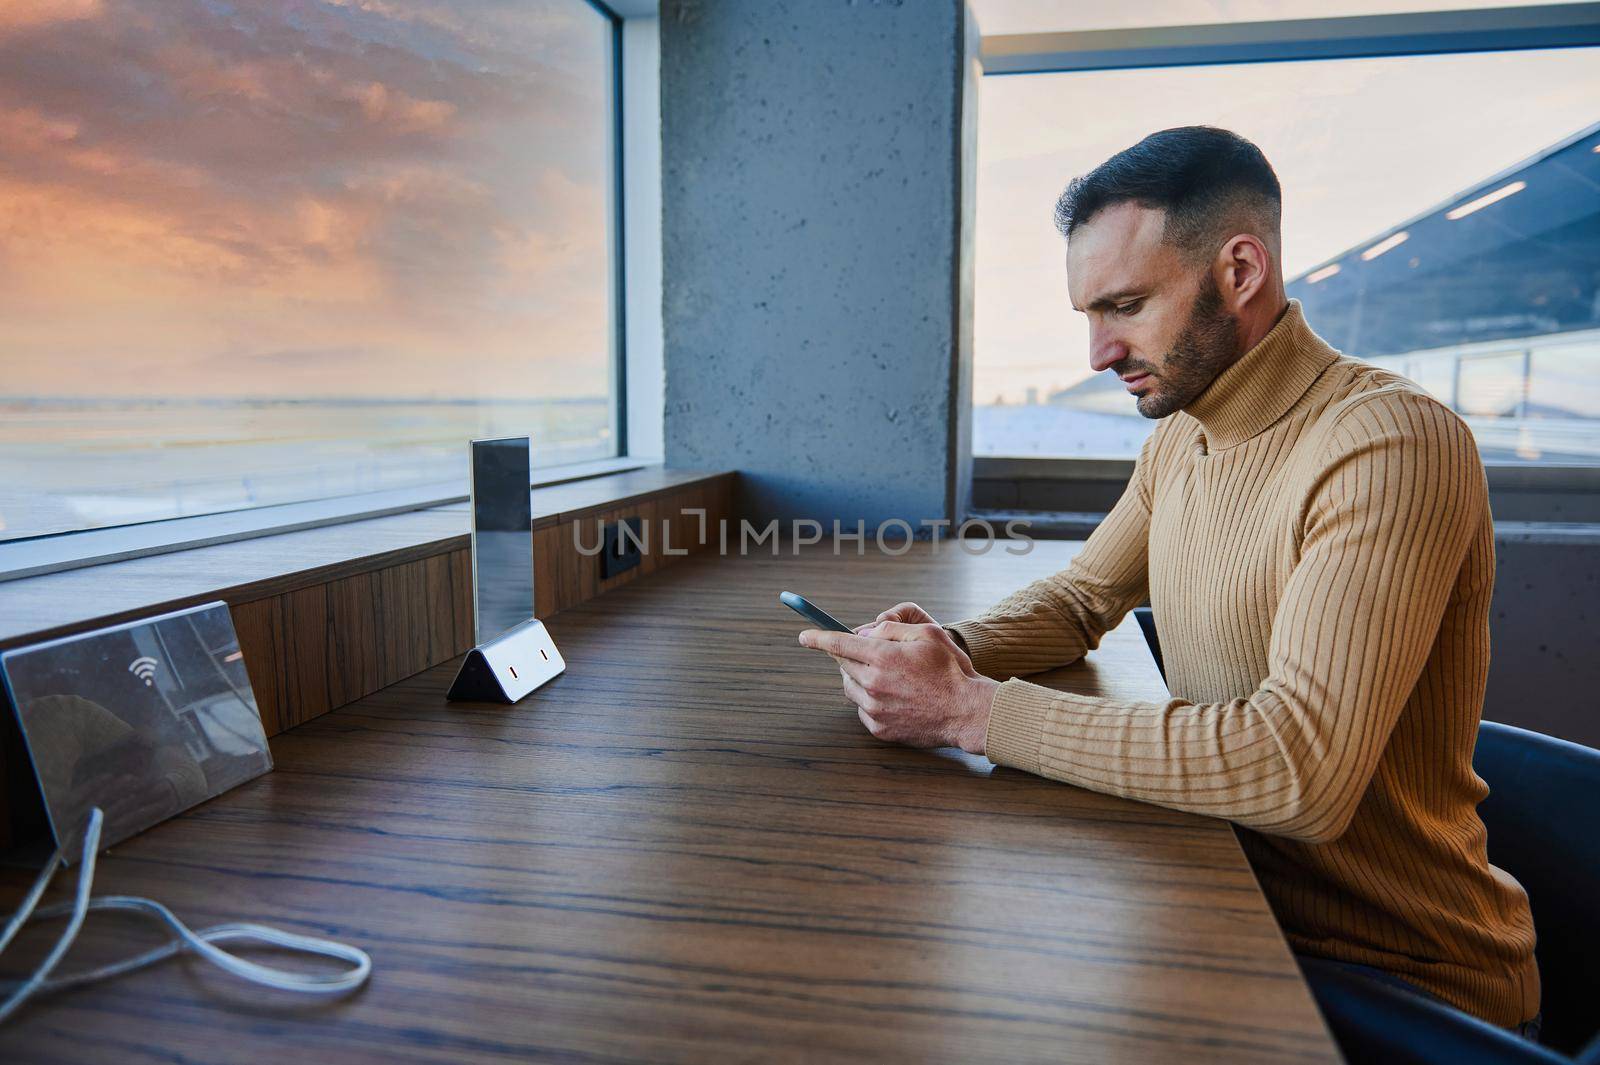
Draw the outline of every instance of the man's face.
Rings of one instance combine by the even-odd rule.
[[[1197,263],[1163,240],[1164,212],[1124,202],[1102,210],[1071,233],[1067,255],[1069,292],[1073,306],[1086,314],[1090,327],[1090,364],[1095,371],[1113,370],[1135,398],[1138,412],[1149,419],[1162,418],[1189,405],[1239,356],[1237,321],[1225,310],[1208,262]]]

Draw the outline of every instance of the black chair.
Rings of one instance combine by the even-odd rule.
[[[1490,861],[1515,876],[1528,892],[1539,939],[1537,950],[1543,988],[1543,1026],[1538,1046],[1424,995],[1368,980],[1319,959],[1300,958],[1302,970],[1342,1051],[1353,1065],[1369,1062],[1397,1065],[1600,1065],[1600,834],[1600,751],[1487,720],[1480,725],[1473,766],[1492,791],[1478,809],[1487,827]],[[1157,665],[1165,674],[1154,618],[1148,607],[1134,611]]]
[[[1136,620],[1139,625],[1159,671],[1165,682],[1165,676],[1164,665],[1158,636],[1155,625],[1152,607],[1137,607],[1133,612]]]
[[[1572,1065],[1574,1060],[1424,995],[1364,978],[1318,958],[1298,957],[1301,969],[1335,1040],[1349,1065]],[[1593,1065],[1596,1059],[1584,1057],[1581,1065]]]
[[[1473,767],[1492,789],[1478,810],[1487,827],[1491,862],[1515,876],[1528,893],[1538,936],[1537,956],[1541,973],[1543,1025],[1539,1047],[1427,997],[1369,981],[1315,959],[1301,959],[1301,967],[1340,1047],[1352,1064],[1369,1061],[1413,1065],[1519,1065],[1525,1063],[1600,1065],[1600,841],[1594,831],[1600,798],[1600,751],[1487,720],[1480,727]]]
[[[1528,893],[1538,936],[1537,954],[1543,987],[1543,1044],[1585,1060],[1600,1061],[1600,831],[1600,750],[1487,720],[1480,725],[1473,768],[1492,789],[1478,810],[1487,827],[1490,861],[1515,876]]]

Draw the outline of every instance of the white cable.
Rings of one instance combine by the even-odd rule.
[[[67,927],[51,951],[30,977],[0,1005],[0,1023],[4,1023],[23,1003],[43,986],[50,973],[72,945],[86,916],[98,842],[103,818],[102,811],[96,806],[91,812],[85,835],[84,853],[76,887],[71,917]],[[8,925],[4,942],[0,944],[1,951],[25,922],[60,863],[61,852],[59,848],[42,872],[21,909]]]
[[[371,958],[360,949],[329,940],[295,934],[252,923],[221,924],[194,932],[166,907],[152,900],[129,896],[90,897],[103,815],[98,807],[92,810],[84,838],[82,864],[73,901],[38,910],[40,919],[69,916],[68,926],[41,965],[0,1004],[0,1025],[35,993],[54,991],[100,981],[148,966],[188,950],[246,981],[281,990],[303,993],[334,994],[358,988],[371,976]],[[176,933],[177,938],[134,957],[93,970],[50,979],[50,974],[74,941],[89,910],[114,910],[141,912],[158,918]],[[288,972],[244,959],[214,945],[232,941],[252,941],[349,962],[352,968],[344,972],[323,975]],[[45,866],[26,899],[0,935],[0,954],[28,919],[61,861],[60,849]]]
[[[24,902],[8,923],[4,931],[0,936],[0,953],[2,953],[29,917],[61,862],[62,854],[59,848],[52,856],[40,873]]]

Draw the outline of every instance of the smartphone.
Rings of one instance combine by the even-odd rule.
[[[795,593],[785,591],[780,593],[781,602],[804,617],[818,628],[853,634],[852,629]]]

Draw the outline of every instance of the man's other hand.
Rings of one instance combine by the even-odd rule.
[[[855,631],[859,634],[874,627],[879,623],[889,621],[912,625],[938,625],[936,619],[928,612],[917,604],[909,602],[903,602],[880,613],[873,623],[857,627]]]
[[[931,621],[920,623],[883,621],[864,627],[860,635],[809,629],[799,635],[801,645],[829,653],[839,665],[845,693],[857,707],[860,720],[875,738],[921,748],[955,746],[974,754],[983,754],[990,709],[998,682],[977,673],[969,658],[946,631]]]

